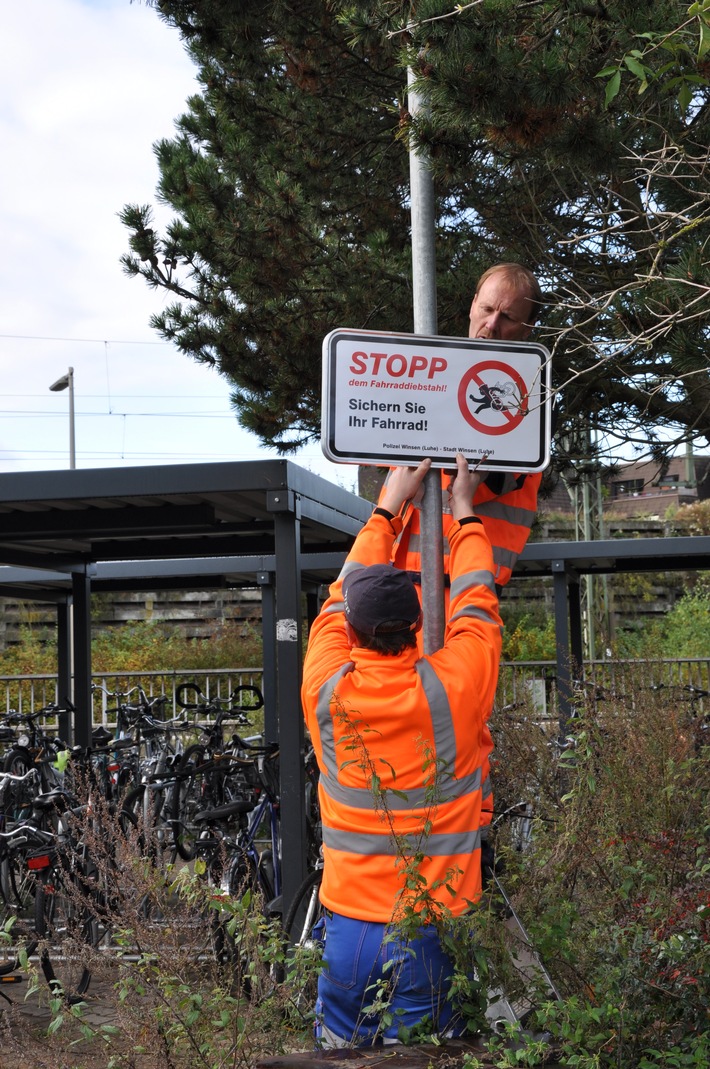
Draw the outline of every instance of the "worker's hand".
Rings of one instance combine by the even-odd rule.
[[[416,467],[396,467],[390,471],[384,494],[379,503],[380,507],[395,515],[399,512],[405,502],[415,498],[420,489],[424,478],[431,466],[431,461],[428,457]]]
[[[465,517],[475,515],[472,505],[474,494],[480,483],[482,477],[475,470],[471,470],[468,462],[463,454],[459,452],[456,456],[457,470],[447,489],[451,496],[451,506],[454,519],[459,520]]]

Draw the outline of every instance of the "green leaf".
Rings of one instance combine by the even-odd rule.
[[[382,763],[390,770],[393,779],[396,779],[396,771],[393,765],[383,757],[380,757],[379,760]]]
[[[692,97],[692,91],[690,86],[687,81],[684,81],[681,86],[677,97],[678,103],[681,110],[684,114],[686,112],[690,104]]]
[[[616,73],[608,82],[605,93],[605,105],[607,108],[619,92],[621,83],[621,71],[618,69]]]
[[[702,59],[706,54],[710,48],[710,27],[707,22],[702,21],[699,25],[698,59]]]
[[[642,81],[646,82],[647,78],[648,68],[644,67],[640,62],[631,55],[624,56],[624,62],[628,69]]]

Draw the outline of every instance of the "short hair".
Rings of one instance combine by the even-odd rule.
[[[474,295],[474,300],[485,281],[493,275],[501,273],[519,289],[525,288],[532,305],[532,323],[536,322],[540,315],[545,302],[539,282],[535,276],[529,269],[518,263],[512,262],[503,262],[494,265],[485,271],[479,278]]]
[[[416,630],[412,630],[408,621],[392,620],[378,626],[374,635],[364,634],[353,628],[357,641],[358,646],[372,650],[385,656],[396,656],[405,649],[417,647]]]

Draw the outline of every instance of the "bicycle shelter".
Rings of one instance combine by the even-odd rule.
[[[280,745],[284,895],[287,906],[305,875],[304,738],[300,693],[304,614],[313,619],[324,586],[336,576],[357,531],[371,513],[371,503],[286,460],[0,474],[0,595],[54,604],[57,612],[57,670],[60,701],[69,696],[77,709],[73,735],[75,743],[88,746],[91,738],[91,592],[261,587],[264,661],[265,738]],[[574,665],[582,665],[581,575],[641,571],[710,569],[710,537],[529,544],[519,559],[514,578],[553,576],[561,721],[573,714],[572,687]]]
[[[72,735],[61,725],[67,737],[83,747],[91,742],[91,593],[115,590],[194,589],[259,586],[262,594],[263,660],[266,740],[279,743],[282,797],[296,799],[304,798],[304,732],[300,693],[303,640],[303,596],[310,616],[315,615],[321,588],[337,574],[355,535],[372,511],[370,503],[287,460],[0,474],[0,565],[0,595],[55,604],[57,615],[59,701],[70,698],[77,709]],[[305,815],[301,804],[282,805],[284,900],[289,902],[305,875]]]

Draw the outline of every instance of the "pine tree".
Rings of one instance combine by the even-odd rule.
[[[177,214],[163,236],[154,231],[149,207],[129,206],[122,215],[132,234],[125,269],[174,294],[175,302],[153,324],[192,358],[215,365],[234,385],[233,402],[239,420],[266,443],[286,449],[319,431],[321,339],[335,326],[411,331],[411,279],[408,198],[408,138],[431,157],[438,198],[438,293],[440,334],[463,335],[473,286],[480,271],[498,259],[520,260],[537,272],[551,300],[539,337],[554,351],[556,382],[563,387],[558,435],[568,451],[588,449],[588,426],[647,441],[659,426],[681,426],[696,436],[710,434],[710,385],[706,347],[710,315],[709,219],[710,171],[706,166],[710,114],[702,12],[683,24],[686,6],[670,0],[528,0],[491,0],[455,5],[449,0],[350,0],[267,0],[259,5],[243,0],[158,0],[158,13],[179,31],[198,66],[202,92],[190,100],[173,139],[157,145],[161,176],[159,195]],[[412,66],[431,105],[414,123],[406,108],[406,66]]]
[[[175,295],[175,300],[152,324],[191,358],[214,366],[234,384],[233,405],[241,423],[270,445],[294,446],[320,429],[321,341],[330,330],[341,327],[411,331],[412,319],[407,150],[397,136],[403,108],[403,75],[386,41],[375,54],[351,45],[327,3],[314,0],[292,3],[215,0],[198,4],[166,0],[158,5],[161,15],[180,32],[199,69],[202,92],[189,101],[174,138],[156,145],[160,169],[159,197],[177,213],[163,236],[155,232],[150,207],[128,206],[122,216],[131,233],[131,255],[123,257],[126,270]],[[443,321],[453,333],[463,333],[473,267],[466,282],[452,284]]]

